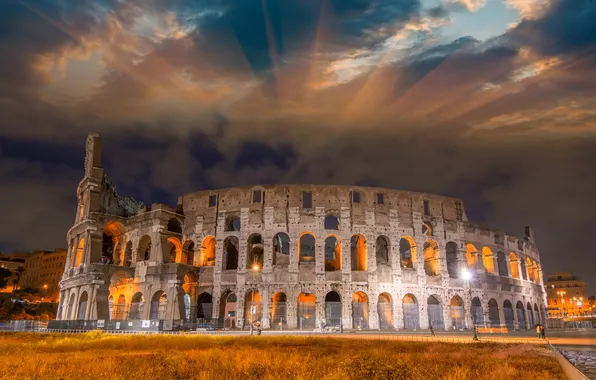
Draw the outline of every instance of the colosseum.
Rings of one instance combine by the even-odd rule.
[[[131,198],[119,196],[101,167],[102,140],[98,134],[89,134],[86,147],[85,174],[77,189],[78,207],[74,224],[67,234],[68,248],[67,264],[60,284],[61,294],[56,326],[89,326],[113,329],[168,330],[180,328],[246,328],[259,321],[264,329],[311,329],[334,326],[349,329],[469,329],[474,325],[527,329],[545,320],[545,299],[539,255],[531,229],[527,226],[523,239],[469,222],[462,200],[444,196],[371,187],[318,185],[271,185],[200,191],[180,196],[175,207],[159,204],[148,206]]]

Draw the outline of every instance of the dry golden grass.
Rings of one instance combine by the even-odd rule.
[[[563,372],[547,349],[529,345],[422,343],[298,337],[275,337],[167,336],[160,335],[140,336],[114,336],[94,332],[79,335],[37,334],[0,334],[0,379],[226,379],[401,379],[406,380],[437,379],[454,380],[565,379]]]

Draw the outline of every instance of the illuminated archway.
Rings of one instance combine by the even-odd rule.
[[[457,295],[452,297],[450,301],[449,308],[452,327],[454,329],[460,330],[464,329],[465,325],[465,319],[464,300],[459,296]]]
[[[377,309],[379,320],[379,328],[382,330],[388,330],[394,328],[393,319],[393,314],[392,299],[390,294],[386,293],[381,293],[378,298]]]
[[[519,269],[519,265],[517,257],[512,251],[509,256],[510,256],[510,269],[511,277],[514,278],[518,279],[520,278]]]
[[[287,324],[286,306],[287,298],[285,293],[281,292],[277,292],[272,295],[271,312],[271,318],[272,328],[286,326]]]
[[[415,330],[419,328],[419,308],[417,300],[415,296],[411,294],[406,294],[403,298],[402,302],[403,306],[404,330]]]
[[[251,322],[253,325],[257,322],[261,322],[262,316],[262,307],[261,296],[258,290],[254,289],[250,289],[245,293],[244,316],[245,326],[250,326]]]
[[[478,252],[476,248],[473,244],[467,244],[466,247],[466,258],[467,264],[469,269],[473,269],[473,270],[477,269],[478,263]]]
[[[416,261],[416,246],[414,241],[411,237],[407,236],[403,236],[400,240],[399,244],[400,258],[401,268],[414,268]]]
[[[340,241],[338,237],[334,235],[329,235],[325,240],[324,250],[325,256],[325,271],[328,272],[339,271],[342,269],[341,246]]]
[[[216,242],[215,237],[210,235],[204,238],[201,245],[200,250],[200,266],[215,266],[216,250]]]
[[[426,275],[431,277],[439,275],[440,267],[439,251],[437,243],[433,241],[427,241],[424,245],[423,251],[424,259],[424,267]]]
[[[492,274],[496,273],[495,272],[494,263],[494,258],[492,250],[486,246],[482,248],[482,262],[486,272]]]
[[[352,236],[350,245],[351,251],[351,267],[352,271],[367,271],[367,255],[366,240],[363,235],[358,234],[353,236]]]
[[[368,297],[364,292],[359,291],[353,294],[352,299],[352,324],[353,328],[362,329],[367,329],[369,322]]]
[[[428,314],[429,326],[431,326],[435,329],[444,330],[445,326],[443,315],[443,307],[441,303],[439,295],[432,295],[427,298]]]
[[[298,305],[297,322],[298,328],[302,329],[307,328],[316,328],[316,297],[313,293],[305,292],[301,292],[298,297]]]

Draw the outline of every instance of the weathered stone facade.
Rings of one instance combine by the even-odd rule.
[[[430,323],[436,328],[470,328],[473,323],[503,324],[513,328],[529,328],[544,319],[545,302],[539,254],[529,227],[523,239],[468,222],[462,200],[435,195],[368,187],[311,185],[272,185],[201,191],[181,196],[175,208],[159,204],[148,207],[131,199],[118,196],[101,169],[101,138],[93,134],[88,137],[85,176],[78,187],[79,207],[74,225],[68,232],[69,253],[61,287],[59,319],[157,319],[172,320],[202,318],[230,326],[245,326],[248,321],[260,320],[264,328],[277,328],[281,325],[291,328],[341,324],[345,328],[428,328]],[[471,278],[462,278],[464,267]]]

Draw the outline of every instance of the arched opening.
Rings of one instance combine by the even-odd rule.
[[[241,230],[241,221],[239,217],[235,216],[231,215],[233,216],[229,216],[226,218],[226,222],[224,227],[224,231],[228,232],[239,231]]]
[[[519,300],[516,305],[517,322],[518,324],[517,328],[520,329],[526,329],[526,316],[525,316],[523,303]]]
[[[203,239],[200,249],[200,266],[215,266],[216,250],[216,241],[214,236],[208,236]]]
[[[507,265],[506,258],[504,253],[499,251],[497,254],[497,266],[499,271],[499,275],[503,277],[507,277],[508,275]]]
[[[484,313],[482,305],[480,300],[477,296],[472,299],[471,307],[472,317],[472,321],[474,325],[484,325]]]
[[[497,301],[494,299],[490,299],[488,305],[490,326],[493,327],[500,327],[501,324],[499,314],[499,309]]]
[[[466,258],[467,264],[469,269],[474,270],[478,268],[478,252],[476,248],[473,244],[467,244],[466,247]]]
[[[126,305],[126,300],[124,294],[120,294],[117,301],[116,305],[114,305],[113,316],[112,320],[126,320],[127,318]]]
[[[223,293],[220,302],[220,321],[221,325],[225,328],[236,328],[237,297],[234,292],[228,291]]]
[[[165,316],[167,304],[167,297],[165,292],[161,291],[154,292],[151,302],[150,311],[150,320],[161,320],[165,319]]]
[[[324,229],[329,230],[339,230],[339,220],[336,216],[330,215],[324,218]]]
[[[526,258],[527,262],[528,278],[529,281],[533,281],[534,277],[534,272],[531,260],[529,259],[531,258]]]
[[[194,265],[195,247],[195,245],[193,241],[189,240],[186,240],[182,248],[182,263],[185,264],[190,265]]]
[[[224,270],[238,270],[238,238],[231,236],[225,239],[223,244],[224,246],[224,256],[222,261]]]
[[[77,247],[73,262],[73,266],[76,267],[80,266],[82,263],[84,251],[85,244],[85,240],[84,238],[80,238]]]
[[[168,220],[167,227],[167,231],[178,234],[182,234],[182,227],[180,221],[176,218],[171,218]]]
[[[338,271],[342,269],[341,254],[341,245],[339,240],[336,236],[328,236],[325,240],[324,250],[325,254],[325,271],[328,272]]]
[[[482,262],[486,272],[491,274],[495,274],[494,261],[493,252],[486,246],[482,248]]]
[[[438,296],[436,295],[430,295],[427,301],[428,309],[428,317],[429,323],[434,329],[445,330],[445,324],[444,322],[442,306]]]
[[[342,312],[342,308],[341,297],[336,291],[332,291],[326,294],[325,301],[325,322],[327,326],[340,326],[341,322]]]
[[[109,222],[104,225],[103,233],[102,238],[102,262],[111,264],[119,260],[119,256],[121,252],[121,248],[120,241],[122,239],[122,235],[125,233],[125,229],[121,222]]]
[[[376,240],[375,244],[376,258],[376,262],[377,266],[391,266],[390,249],[389,238],[385,236],[379,236]]]
[[[368,299],[367,295],[363,292],[355,292],[352,297],[352,324],[353,328],[358,329],[367,329],[369,324],[368,319],[369,321]]]
[[[78,311],[77,320],[85,320],[87,308],[88,300],[88,295],[86,291],[84,291],[81,295],[79,299],[79,304]]]
[[[144,301],[142,293],[138,292],[133,295],[130,307],[129,318],[131,320],[139,320],[143,319],[143,301]]]
[[[531,304],[528,302],[526,306],[528,316],[530,327],[531,329],[535,327],[536,323],[532,309]]]
[[[536,262],[537,261],[533,261],[532,266],[534,270],[533,271],[534,275],[533,277],[533,281],[538,283],[539,281],[539,273],[538,266]]]
[[[261,234],[251,234],[247,240],[247,250],[246,269],[250,269],[256,267],[263,268],[264,253],[263,255],[264,247],[263,240]]]
[[[191,270],[184,275],[183,279],[183,283],[182,287],[185,293],[184,296],[184,316],[180,318],[187,320],[195,319],[197,313],[197,306],[195,302],[196,300],[198,289],[198,279],[197,272]]]
[[[299,259],[300,263],[315,263],[315,240],[314,236],[309,233],[305,233],[300,236],[299,243]]]
[[[67,314],[66,318],[64,318],[68,320],[72,320],[76,319],[74,315],[75,311],[75,294],[71,294],[68,305]]]
[[[505,300],[503,304],[503,311],[505,322],[506,327],[510,330],[514,330],[514,316],[512,303],[508,300]]]
[[[197,302],[197,317],[202,323],[210,322],[212,319],[213,310],[212,295],[206,292],[202,292],[198,297]]]
[[[415,296],[411,294],[406,294],[403,298],[402,302],[403,306],[404,330],[415,330],[419,328],[419,309],[417,300]]]
[[[447,269],[449,277],[454,279],[459,277],[459,270],[458,249],[457,244],[453,242],[448,242],[446,245],[446,255]]]
[[[363,235],[354,235],[351,239],[351,267],[352,271],[363,271],[367,270],[367,260],[366,241]]]
[[[244,316],[245,326],[250,326],[252,323],[253,325],[257,322],[261,322],[262,317],[261,298],[259,291],[255,289],[251,289],[246,292],[245,299],[244,312]]]
[[[540,318],[540,316],[537,304],[534,304],[534,320],[536,324],[541,324],[542,322]]]
[[[316,297],[313,293],[305,292],[301,292],[298,297],[298,301],[297,324],[300,329],[307,328],[316,328]]]
[[[151,239],[149,236],[145,235],[140,239],[137,251],[138,252],[137,257],[137,261],[146,261],[150,260],[151,248]]]
[[[382,330],[388,330],[394,328],[393,321],[393,313],[392,300],[390,294],[386,293],[381,293],[378,298],[377,309],[379,320],[379,328]]]
[[[284,267],[289,265],[290,251],[290,241],[289,237],[286,233],[280,232],[275,235],[273,239],[273,266],[280,266]]]
[[[276,327],[287,326],[286,310],[286,306],[287,298],[284,292],[277,292],[272,295],[271,314],[271,318],[272,328]]]
[[[465,326],[465,319],[464,302],[461,297],[456,295],[451,298],[449,308],[450,306],[450,316],[453,329],[463,330]]]
[[[519,264],[517,258],[517,257],[512,251],[509,256],[510,256],[510,269],[511,277],[514,278],[518,279],[520,278],[519,271]]]
[[[168,253],[168,262],[171,263],[179,263],[181,262],[182,254],[182,249],[180,241],[177,238],[173,237],[169,237],[167,238],[168,246],[167,245]]]
[[[126,267],[130,267],[132,264],[133,253],[132,250],[133,245],[132,241],[128,241],[125,248],[124,257],[122,264],[122,265]]]
[[[520,265],[520,270],[521,276],[523,280],[527,280],[527,276],[526,267],[525,261],[520,257],[519,261]]]
[[[424,259],[424,267],[426,275],[431,277],[439,275],[440,266],[439,255],[439,251],[437,243],[433,241],[427,241],[424,245],[423,251]]]
[[[399,247],[400,255],[400,260],[402,268],[414,268],[414,264],[416,261],[416,249],[414,241],[409,237],[405,236],[400,239]]]

